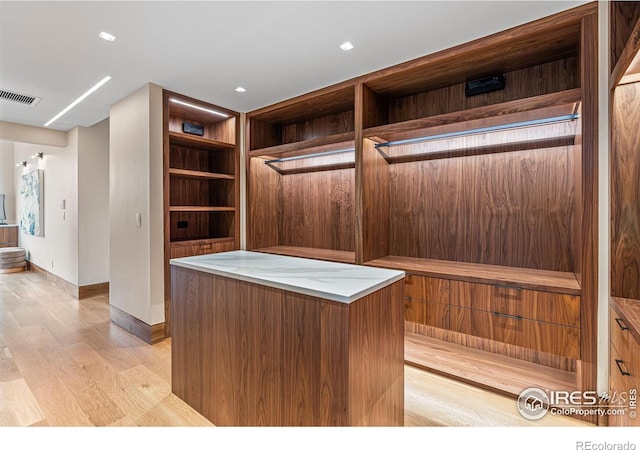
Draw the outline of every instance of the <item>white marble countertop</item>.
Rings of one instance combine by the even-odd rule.
[[[344,303],[351,303],[367,295],[404,278],[405,273],[401,271],[310,259],[238,250],[227,252],[174,259],[169,260],[171,265],[182,267],[285,290]]]

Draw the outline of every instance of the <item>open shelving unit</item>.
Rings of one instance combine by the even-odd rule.
[[[433,363],[419,355],[443,354],[419,347],[436,345],[472,361],[483,355],[503,369],[477,377],[462,374],[452,366],[449,375],[514,395],[513,389],[497,389],[501,377],[516,373],[526,385],[526,373],[537,368],[542,377],[530,376],[531,384],[543,379],[548,388],[568,387],[586,390],[596,389],[597,300],[597,5],[593,3],[310,93],[247,114],[248,220],[248,249],[405,270],[405,332],[412,351],[405,352],[406,362],[440,373],[447,371],[442,361]],[[465,95],[465,83],[493,76],[503,77],[504,87],[475,95]]]
[[[164,187],[165,219],[165,327],[169,336],[170,272],[168,259],[239,249],[239,156],[237,123],[239,119],[238,113],[169,91],[164,90]],[[199,127],[201,135],[185,132],[185,124]]]
[[[247,117],[249,188],[249,209],[248,248],[256,251],[350,263],[355,263],[355,172],[354,109],[355,91],[352,85],[332,88],[310,96],[303,96],[288,102],[249,113]]]

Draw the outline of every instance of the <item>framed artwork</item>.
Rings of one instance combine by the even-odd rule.
[[[43,170],[34,170],[22,176],[22,180],[20,192],[22,203],[22,211],[20,223],[20,228],[22,232],[28,235],[39,236],[44,236],[44,195]]]

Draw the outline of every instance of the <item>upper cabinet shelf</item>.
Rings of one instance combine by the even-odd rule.
[[[312,148],[316,148],[354,139],[355,122],[354,117],[355,90],[353,85],[333,88],[324,92],[300,97],[281,103],[274,107],[267,107],[248,114],[249,138],[250,145],[249,150],[252,156],[263,155],[267,154],[272,156]]]
[[[615,1],[610,3],[610,11],[612,35],[611,42],[611,59],[612,69],[610,81],[612,88],[620,84],[625,84],[640,81],[640,2]]]
[[[168,133],[171,145],[184,146],[196,149],[205,150],[235,150],[235,144],[212,139],[208,139],[194,135],[185,134],[180,132],[172,131]]]

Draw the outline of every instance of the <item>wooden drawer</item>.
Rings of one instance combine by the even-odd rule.
[[[228,241],[224,242],[203,242],[195,244],[188,244],[184,245],[180,243],[171,243],[171,258],[177,258],[193,256],[230,251],[235,249],[235,241]]]
[[[640,411],[638,411],[637,397],[638,393],[637,388],[638,377],[630,373],[631,369],[627,368],[630,361],[625,361],[625,357],[621,355],[613,345],[610,346],[609,373],[609,385],[610,405],[612,408],[619,407],[624,408],[625,412],[621,415],[612,415],[608,417],[608,426],[640,426],[640,419],[636,416]],[[632,411],[635,411],[636,417],[630,417]],[[633,403],[635,395],[635,404]]]
[[[439,328],[449,329],[449,305],[440,303],[427,301],[417,298],[405,297],[405,321],[418,323]]]
[[[638,370],[640,370],[640,349],[624,320],[623,321],[614,309],[610,307],[609,312],[609,320],[610,342],[620,356],[625,362],[629,372],[633,372],[633,377],[640,377]],[[612,365],[611,370],[616,369]]]
[[[18,225],[12,226],[0,226],[0,247],[18,247]]]
[[[450,324],[452,330],[458,332],[522,347],[534,349],[539,351],[563,356],[574,359],[580,359],[580,329],[527,319],[511,317],[474,309],[450,306]]]
[[[449,291],[450,281],[445,279],[433,278],[409,274],[405,275],[405,296],[414,299],[419,299],[427,301],[445,304],[449,305]]]
[[[450,287],[451,297],[451,305],[466,308],[470,308],[486,312],[507,315],[572,327],[580,327],[580,296],[547,292],[493,285],[458,281],[451,281]]]
[[[405,277],[405,320],[411,322],[447,329],[449,328],[449,280],[421,276],[410,274]]]

